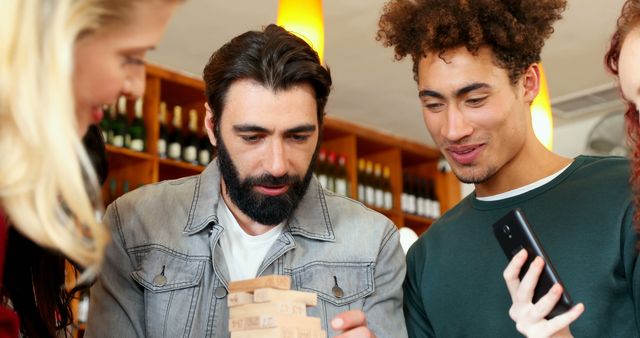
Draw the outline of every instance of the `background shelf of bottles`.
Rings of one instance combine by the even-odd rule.
[[[450,173],[442,173],[437,170],[438,151],[420,144],[327,115],[323,124],[322,147],[315,173],[325,188],[360,201],[389,217],[398,227],[409,226],[419,233],[425,231],[438,216],[460,200],[459,182]],[[215,154],[204,128],[204,85],[202,80],[150,64],[147,68],[147,85],[144,97],[137,102],[121,99],[115,106],[106,108],[106,115],[110,116],[102,123],[108,143],[109,176],[103,188],[103,194],[106,203],[110,203],[121,194],[145,184],[196,174],[202,171]]]

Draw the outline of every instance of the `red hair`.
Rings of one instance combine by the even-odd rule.
[[[608,71],[614,75],[619,77],[618,61],[619,63],[620,52],[625,39],[631,31],[640,27],[640,0],[627,0],[623,6],[620,16],[617,21],[616,30],[612,37],[609,49],[605,55],[605,65]],[[625,119],[627,130],[627,139],[631,149],[631,173],[630,182],[633,190],[635,207],[634,220],[636,231],[640,233],[640,145],[639,141],[640,137],[640,127],[637,107],[631,102],[627,100],[627,109],[625,115]]]

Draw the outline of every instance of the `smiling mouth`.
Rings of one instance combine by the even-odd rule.
[[[446,150],[449,154],[452,159],[457,163],[461,165],[471,165],[480,155],[485,146],[484,144],[478,144],[480,145],[466,146],[448,147]]]

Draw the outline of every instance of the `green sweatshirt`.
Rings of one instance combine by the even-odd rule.
[[[405,315],[410,337],[519,337],[515,325],[508,315],[511,302],[502,274],[508,262],[492,232],[492,224],[512,209],[518,207],[522,209],[554,265],[572,299],[585,304],[585,311],[579,319],[570,326],[575,337],[640,337],[640,273],[635,246],[637,237],[632,225],[632,200],[628,180],[630,163],[624,158],[578,156],[565,171],[548,183],[517,196],[490,202],[477,200],[472,193],[442,217],[412,246],[407,255],[407,274],[404,286],[405,296]]]

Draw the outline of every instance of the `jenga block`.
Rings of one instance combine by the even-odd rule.
[[[254,302],[253,299],[254,298],[253,294],[252,294],[248,292],[235,292],[229,294],[227,300],[228,306],[231,307],[240,305],[249,304]]]
[[[321,323],[320,318],[313,317],[281,315],[264,314],[261,315],[242,317],[231,319],[229,321],[229,329],[231,332],[248,330],[269,328],[282,327],[298,328],[302,329],[321,330]]]
[[[273,328],[239,331],[231,332],[231,338],[326,338],[326,332],[321,330],[305,329],[279,327],[277,328]]]
[[[243,317],[261,315],[265,314],[272,315],[280,314],[285,315],[302,316],[306,316],[306,304],[299,302],[271,302],[267,303],[257,303],[241,305],[229,308],[229,318],[234,319]]]
[[[229,283],[229,292],[251,292],[259,288],[272,288],[276,289],[289,290],[291,287],[291,280],[289,276],[275,275],[270,275],[268,276],[264,276],[253,279],[236,281]]]
[[[315,293],[298,291],[292,290],[281,290],[270,288],[261,288],[255,290],[253,294],[253,298],[254,302],[259,303],[274,301],[292,301],[305,303],[308,306],[317,306],[317,294]]]

